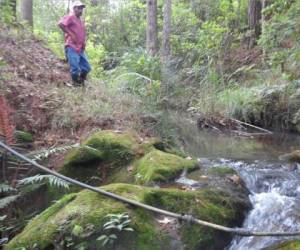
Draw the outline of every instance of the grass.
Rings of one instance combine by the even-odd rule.
[[[140,112],[136,107],[140,108],[142,103],[138,98],[128,94],[118,92],[111,88],[106,87],[104,82],[94,80],[90,80],[85,88],[53,88],[51,91],[59,101],[61,105],[59,105],[53,115],[52,124],[52,129],[69,128],[77,129],[81,125],[88,121],[92,123],[100,122],[104,119],[112,118],[117,119],[127,119],[136,115]]]

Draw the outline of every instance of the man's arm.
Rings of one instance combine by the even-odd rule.
[[[68,24],[71,22],[70,18],[65,18],[59,22],[58,25],[63,31],[65,33],[70,36],[74,43],[75,41],[76,43],[76,37],[74,33],[68,28]]]

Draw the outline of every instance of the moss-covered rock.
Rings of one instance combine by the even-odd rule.
[[[121,133],[112,131],[100,131],[90,136],[87,140],[82,143],[81,147],[75,149],[70,152],[66,157],[64,166],[78,166],[79,164],[90,163],[91,161],[100,160],[106,163],[123,164],[131,160],[137,152],[135,152],[139,149],[137,136],[133,134],[128,132]]]
[[[300,150],[296,150],[292,152],[287,154],[282,155],[278,158],[281,160],[284,160],[292,162],[300,162]]]
[[[273,247],[265,249],[267,250],[299,250],[300,248],[300,240],[292,240],[294,241],[289,241],[282,243],[280,245]]]
[[[143,155],[146,150],[151,148],[152,144],[150,143],[144,145],[140,142],[138,137],[135,134],[128,132],[121,133],[107,130],[98,132],[92,135],[86,140],[82,144],[80,147],[74,149],[66,155],[63,165],[60,170],[60,172],[68,176],[87,182],[92,176],[96,176],[100,177],[101,168],[107,167],[114,168],[128,164],[132,160],[140,155]]]
[[[167,153],[157,150],[153,150],[144,156],[137,164],[135,172],[135,175],[137,183],[146,184],[157,182],[161,182],[169,180],[177,176],[182,170],[186,169],[189,171],[197,167],[197,162],[194,160],[188,160],[176,155]]]
[[[222,166],[214,166],[216,167],[209,168],[208,171],[209,174],[215,174],[223,176],[230,175],[232,175],[237,174],[235,170],[231,168]]]
[[[100,249],[101,243],[96,240],[100,235],[113,233],[117,234],[119,244],[115,244],[113,249],[160,249],[158,245],[164,240],[164,237],[156,231],[151,216],[141,209],[128,209],[126,205],[90,191],[83,191],[77,194],[71,194],[66,196],[54,205],[32,220],[20,235],[16,237],[7,245],[5,249],[16,249],[19,247],[26,247],[26,249],[34,249],[35,246],[39,249],[72,249],[80,244],[85,244],[87,249]],[[130,227],[134,228],[134,232],[121,231],[120,233],[117,232],[103,231],[103,226],[107,221],[106,215],[113,214],[123,213],[128,212],[131,220]],[[122,185],[107,187],[107,190],[117,192],[133,199],[139,200],[139,196],[144,189],[141,188]],[[151,248],[145,248],[146,245]]]
[[[66,196],[32,220],[21,233],[11,240],[5,248],[7,250],[23,247],[27,249],[65,249],[76,249],[76,246],[85,246],[85,249],[102,249],[99,241],[95,240],[102,234],[116,234],[117,238],[113,244],[104,249],[130,249],[134,250],[170,249],[171,236],[166,232],[162,231],[153,214],[145,210],[124,204],[90,191],[83,191],[77,194],[71,194]],[[172,189],[159,189],[123,184],[113,184],[102,188],[108,191],[119,194],[125,197],[175,212],[191,214],[200,219],[229,226],[237,226],[241,207],[239,203],[234,198],[227,194],[211,190],[188,192]],[[188,225],[184,223],[179,225],[178,234],[188,249],[223,249],[230,239],[230,235],[196,225]],[[132,221],[128,224],[134,231],[103,230],[103,225],[108,221],[107,214],[121,214],[126,212]]]

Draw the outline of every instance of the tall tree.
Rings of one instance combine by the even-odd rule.
[[[147,22],[146,41],[146,45],[147,53],[151,56],[153,56],[157,54],[158,48],[157,29],[157,0],[147,0]]]
[[[172,0],[166,0],[164,1],[163,18],[163,28],[162,47],[162,61],[165,62],[169,57],[171,53],[170,39],[171,31],[171,25],[172,7]]]
[[[25,21],[31,26],[33,26],[33,0],[22,0],[21,3],[21,18]]]
[[[14,18],[15,20],[16,18],[16,13],[17,1],[15,0],[10,0],[10,4],[12,12],[12,14]]]
[[[249,48],[251,48],[255,46],[258,39],[261,33],[261,20],[262,4],[260,0],[249,0],[248,11],[248,21],[249,27],[251,31],[251,34],[249,42]]]

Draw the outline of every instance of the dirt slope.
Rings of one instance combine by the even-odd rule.
[[[51,95],[43,90],[50,85],[64,85],[70,82],[67,64],[57,58],[52,51],[48,49],[44,43],[34,38],[30,32],[8,29],[1,27],[0,32],[0,91],[6,98],[13,111],[12,119],[17,129],[29,131],[35,133],[41,130],[44,131],[48,126],[48,122],[51,116],[51,111],[55,104],[51,103]]]

